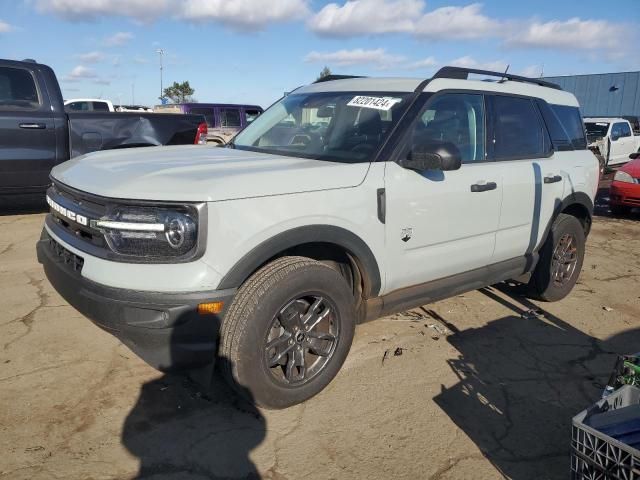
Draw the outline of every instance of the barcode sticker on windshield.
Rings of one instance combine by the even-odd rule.
[[[386,111],[390,110],[395,104],[401,102],[402,98],[384,97],[356,96],[346,105],[349,106],[376,109]]]

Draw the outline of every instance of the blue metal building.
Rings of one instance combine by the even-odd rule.
[[[640,116],[640,71],[630,72],[551,77],[543,78],[559,85],[565,90],[574,93],[579,101],[583,116],[610,116],[615,117],[625,115],[631,115]]]

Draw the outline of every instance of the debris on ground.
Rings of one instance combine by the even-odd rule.
[[[401,347],[397,347],[394,352],[394,356],[401,356],[403,353],[404,349]]]
[[[521,318],[522,318],[526,320],[533,320],[541,318],[544,318],[544,312],[540,310],[533,309],[529,309],[521,314]]]
[[[614,311],[613,310],[613,308],[607,306],[603,306],[602,309],[608,312]]]
[[[424,324],[425,327],[430,328],[436,331],[437,334],[446,336],[446,335],[450,333],[448,329],[438,324],[432,323],[434,324]]]

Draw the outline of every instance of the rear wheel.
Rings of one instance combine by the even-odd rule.
[[[582,225],[576,217],[561,213],[554,222],[547,239],[541,250],[539,261],[528,285],[530,293],[535,298],[546,301],[555,301],[560,300],[569,294],[576,282],[582,267],[585,249],[585,233]]]
[[[242,394],[258,405],[269,408],[284,408],[305,401],[325,388],[338,372],[350,349],[355,327],[354,299],[351,288],[340,274],[329,266],[305,257],[284,257],[265,266],[248,279],[238,292],[223,321],[220,350],[225,378]]]

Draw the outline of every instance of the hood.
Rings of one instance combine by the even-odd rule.
[[[53,178],[76,189],[105,197],[127,199],[173,201],[217,201],[352,187],[364,181],[370,163],[349,164],[274,155],[226,148],[193,145],[189,146],[154,147],[125,149],[97,152],[78,157],[59,165],[52,170]]]
[[[640,178],[640,159],[636,159],[630,161],[622,167],[619,170],[623,171],[629,174],[633,177],[636,178]]]

